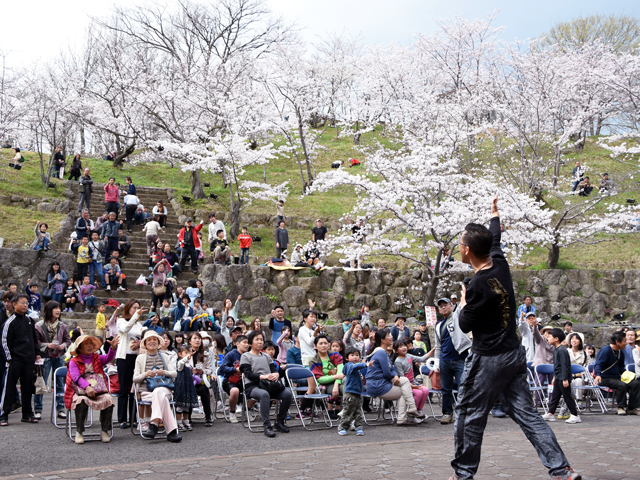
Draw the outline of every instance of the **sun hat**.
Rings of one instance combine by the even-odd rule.
[[[146,342],[149,338],[154,337],[158,339],[159,345],[160,346],[163,344],[164,340],[158,333],[153,330],[147,330],[144,334],[143,339],[142,337],[141,344],[146,347]]]
[[[69,350],[70,355],[75,356],[79,354],[77,351],[81,344],[88,340],[94,343],[95,349],[96,351],[102,347],[102,340],[97,337],[93,336],[85,335],[80,335],[71,346]]]

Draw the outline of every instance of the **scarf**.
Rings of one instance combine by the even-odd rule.
[[[48,334],[50,341],[56,340],[57,336],[57,332],[58,328],[59,320],[55,320],[51,322],[49,322],[45,321],[44,323],[47,329]]]

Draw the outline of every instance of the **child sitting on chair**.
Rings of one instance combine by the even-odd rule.
[[[108,354],[102,355],[95,353],[102,347],[102,340],[96,337],[81,334],[70,348],[71,359],[68,366],[68,371],[66,379],[65,406],[68,410],[75,410],[76,422],[75,444],[84,444],[83,434],[85,422],[89,407],[100,411],[101,435],[101,441],[105,443],[110,442],[111,438],[109,433],[112,428],[113,401],[109,391],[109,381],[102,368],[115,358],[117,345],[119,341],[118,336],[108,342],[111,347]]]

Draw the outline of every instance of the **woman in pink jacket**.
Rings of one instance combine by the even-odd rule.
[[[119,188],[115,184],[115,178],[111,177],[108,182],[104,187],[105,195],[105,202],[106,206],[105,210],[108,212],[115,212],[117,220],[118,216],[118,208],[117,208],[119,197]]]

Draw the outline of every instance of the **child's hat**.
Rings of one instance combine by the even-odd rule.
[[[79,354],[77,351],[81,344],[85,342],[85,341],[89,341],[93,342],[96,351],[102,347],[102,340],[98,337],[86,335],[80,335],[71,346],[69,350],[70,355],[75,356]]]

